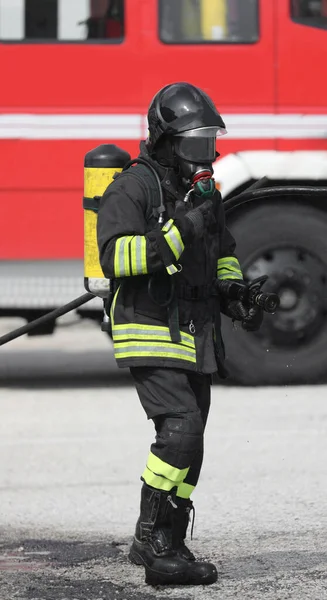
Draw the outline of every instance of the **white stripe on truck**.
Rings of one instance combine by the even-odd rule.
[[[146,115],[138,114],[9,114],[1,113],[0,118],[0,139],[21,139],[42,140],[71,139],[126,140],[138,140],[147,137],[147,128]],[[227,114],[224,115],[228,133],[227,139],[322,139],[327,138],[327,114],[315,115],[287,114]]]

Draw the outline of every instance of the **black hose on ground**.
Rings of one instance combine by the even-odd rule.
[[[62,316],[88,302],[96,296],[88,292],[77,298],[67,304],[56,309],[31,322],[4,335],[0,337],[0,346],[1,346],[25,334],[37,327],[46,323],[54,320],[61,316]]]

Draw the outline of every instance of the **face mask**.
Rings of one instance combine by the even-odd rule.
[[[182,179],[183,184],[186,189],[191,190],[199,196],[208,197],[214,193],[215,189],[215,183],[212,178],[213,172],[212,164],[219,155],[216,151],[216,132],[209,128],[206,132],[198,130],[187,132],[183,135],[174,136],[173,141],[173,149]]]

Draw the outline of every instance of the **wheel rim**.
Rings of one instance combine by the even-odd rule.
[[[318,256],[304,248],[280,247],[270,247],[246,261],[243,268],[244,276],[247,280],[252,280],[262,275],[269,275],[268,282],[263,286],[263,290],[278,293],[281,301],[280,306],[275,315],[265,315],[264,321],[260,330],[256,335],[263,345],[281,348],[289,348],[303,346],[319,335],[326,322],[327,306],[327,267]]]

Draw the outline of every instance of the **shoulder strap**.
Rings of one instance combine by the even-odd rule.
[[[134,176],[143,187],[146,193],[147,199],[146,220],[149,221],[151,217],[155,217],[161,224],[163,221],[163,213],[165,210],[163,199],[163,193],[159,177],[153,166],[143,159],[137,158],[128,162],[124,167],[122,172]],[[131,166],[136,163],[136,166]]]

